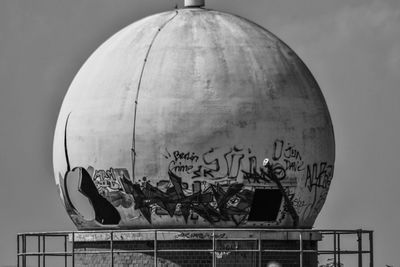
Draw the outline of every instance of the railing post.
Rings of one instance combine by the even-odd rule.
[[[20,261],[19,263],[20,257],[19,255],[20,251],[20,243],[19,245],[20,239],[20,235],[17,235],[17,267],[20,267]]]
[[[43,237],[43,250],[42,248],[43,254],[42,260],[43,262],[43,267],[47,266],[46,265],[45,253],[46,249],[46,237],[45,235],[41,236]]]
[[[75,234],[76,233],[72,232],[72,244],[71,248],[72,256],[72,267],[76,266],[75,265],[75,252],[74,254],[75,246]]]
[[[336,237],[337,239],[336,235],[336,231],[333,231],[334,241],[334,259],[333,257],[334,262],[334,266],[336,267],[337,265],[336,256],[337,258],[336,251],[337,253],[336,248],[337,250],[336,246],[337,242]]]
[[[212,245],[213,249],[212,256],[212,266],[215,267],[216,265],[216,254],[215,256],[216,250],[215,235],[215,230],[213,230],[213,234]]]
[[[373,244],[373,233],[371,230],[369,233],[369,244],[370,260],[370,267],[373,267],[374,265]]]
[[[337,249],[338,265],[340,267],[341,265],[341,246],[340,248],[341,244],[340,246],[341,240],[340,242],[341,238],[341,234],[339,232],[337,235]]]
[[[302,232],[299,232],[299,242],[300,258],[300,267],[303,267],[303,243],[302,236]]]
[[[38,245],[37,243],[38,249],[38,257],[37,255],[38,261],[38,267],[40,267],[40,259],[41,245],[40,239],[41,237],[39,234],[37,237]]]
[[[361,267],[362,267],[363,263],[362,265],[362,234],[361,230],[358,230],[357,234],[358,236],[358,266]]]
[[[260,267],[262,266],[262,253],[261,238],[261,231],[259,231],[258,244],[258,260],[259,264],[257,265]]]
[[[67,256],[68,258],[67,251],[67,235],[64,235],[64,267],[67,267]]]
[[[111,261],[111,267],[114,267],[114,244],[113,240],[114,234],[113,236],[113,231],[111,231],[110,234],[110,245]]]
[[[22,259],[22,263],[23,267],[26,267],[26,236],[24,233],[23,236],[22,243],[23,241],[22,248],[22,252],[23,254]]]
[[[157,257],[158,255],[157,251],[158,247],[157,240],[158,236],[157,238],[158,233],[157,230],[155,230],[154,235],[155,235],[154,238],[154,267],[157,267],[158,263]]]

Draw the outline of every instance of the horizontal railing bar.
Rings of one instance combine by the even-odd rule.
[[[111,252],[111,250],[107,250],[109,251],[85,251],[75,252],[75,254],[110,254]],[[113,253],[133,253],[152,253],[156,250],[144,250],[130,251],[122,252],[124,251],[117,252],[113,250]]]
[[[215,240],[222,241],[240,241],[244,240],[249,241],[258,241],[258,238],[251,238],[242,237],[238,238],[219,238],[221,239],[215,238]],[[177,240],[185,240],[185,238],[181,239],[174,239]],[[212,241],[212,239],[205,239],[208,240]],[[203,239],[202,239],[200,240],[205,240]]]
[[[156,250],[121,250],[123,251],[114,250],[113,253],[117,253],[121,254],[128,253],[139,253],[150,252],[152,253]],[[174,250],[170,250],[172,252],[176,251],[187,252],[212,252],[213,250],[211,249],[209,250]],[[158,250],[157,248],[157,252],[168,252],[169,250],[167,251],[163,250]],[[110,251],[109,252],[110,254]]]
[[[191,232],[195,231],[208,232],[212,233],[213,231],[218,232],[233,232],[254,231],[275,233],[276,232],[283,232],[306,233],[319,233],[330,234],[363,233],[367,234],[374,232],[371,230],[340,230],[330,229],[332,230],[324,229],[319,230],[315,229],[274,229],[252,228],[234,228],[236,229],[228,228],[218,228],[211,230],[208,228],[196,228],[190,229],[186,228],[178,229],[180,228],[169,229],[142,229],[120,230],[99,230],[77,231],[65,231],[43,232],[36,232],[18,233],[17,235],[21,236],[38,235],[46,235],[63,236],[75,233],[75,234],[84,233],[97,233],[95,234],[104,233],[124,233],[128,232],[133,233],[133,232],[144,233],[155,233],[186,232]]]
[[[26,253],[17,253],[17,256],[72,256],[72,252],[28,252]]]
[[[211,252],[214,250],[210,249],[206,249],[202,250],[198,249],[198,250],[180,249],[176,249],[164,250],[157,249],[157,253],[162,252]],[[121,253],[125,253],[132,252],[134,251],[127,251],[125,252],[121,251]],[[155,251],[154,249],[153,251]]]
[[[319,251],[315,250],[297,250],[299,249],[293,250],[280,250],[268,249],[266,250],[260,250],[263,252],[270,252],[287,253],[302,253],[300,252],[307,253],[316,253]],[[333,250],[332,253],[334,252]]]
[[[62,237],[69,236],[67,235],[74,233],[72,232],[65,232],[61,233],[49,232],[31,232],[29,233],[18,233],[17,236],[41,236],[58,237]]]
[[[364,254],[368,254],[371,252],[369,251],[360,251],[356,250],[358,251],[344,250],[340,250],[340,254],[357,254],[361,253]],[[319,250],[318,253],[321,254],[330,254],[334,253],[334,251],[324,250]],[[335,252],[338,253],[338,251]]]
[[[372,233],[373,231],[369,232],[371,231],[365,232],[321,232],[321,231],[318,233],[325,235],[335,235],[333,234],[340,235],[353,235],[360,234],[360,233],[364,235],[366,235]]]
[[[28,252],[26,253],[18,253],[17,256],[26,256],[59,255],[72,255],[72,252]],[[213,252],[213,249],[158,249],[157,252]],[[235,250],[223,249],[216,249],[215,252],[258,252],[258,249],[239,249]],[[114,250],[113,253],[135,253],[154,252],[154,249],[150,250]],[[111,250],[107,250],[101,251],[98,250],[94,251],[75,251],[75,254],[102,254],[111,253]],[[280,252],[285,253],[283,252],[299,253],[302,251],[298,250],[260,250],[263,252]],[[313,250],[303,250],[302,253],[316,253],[321,251]],[[355,253],[359,251],[350,251]],[[332,250],[331,253],[335,253]],[[322,251],[325,252],[327,251]]]
[[[334,250],[276,250],[273,249],[269,250],[261,250],[261,252],[267,252],[290,253],[301,253],[299,252],[307,253],[330,254],[336,253]],[[50,256],[54,255],[61,256],[68,255],[66,256],[71,256],[73,252],[28,252],[24,253],[17,253],[17,256]],[[185,249],[169,249],[167,250],[161,249],[156,250],[159,252],[212,252],[212,249],[197,249],[193,250]],[[132,253],[130,252],[136,253],[155,252],[154,248],[153,250],[114,250],[114,253]],[[240,249],[236,250],[220,249],[216,249],[215,252],[258,252],[258,249],[250,250]],[[75,251],[75,254],[103,254],[110,253],[110,250],[103,251]],[[340,253],[343,254],[356,254],[361,253],[366,254],[371,252],[366,250],[361,251],[345,250],[341,250]]]
[[[205,250],[191,250],[181,249],[183,250],[177,249],[169,249],[167,250],[157,250],[157,252],[211,252],[215,251],[213,249]],[[258,252],[258,250],[217,250],[216,248],[215,252]]]

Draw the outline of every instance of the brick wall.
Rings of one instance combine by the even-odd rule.
[[[229,250],[216,252],[216,260],[217,266],[258,266],[259,259],[258,252],[240,251],[234,250],[243,250],[258,249],[257,241],[229,240],[216,240],[216,250]],[[153,252],[127,252],[127,250],[154,250],[154,245],[153,241],[114,241],[114,267],[121,267],[148,266],[154,266],[154,256]],[[201,267],[212,266],[212,252],[206,251],[181,251],[177,252],[157,252],[157,256],[158,260],[157,265],[163,267],[176,267],[180,266]],[[75,254],[75,267],[85,266],[94,267],[107,267],[111,266],[111,255],[107,252],[110,248],[108,242],[80,242],[75,244],[75,252],[105,251],[104,254]],[[207,249],[212,250],[212,240],[170,240],[168,241],[158,241],[157,245],[158,249],[191,250],[201,250]],[[283,267],[300,267],[299,263],[300,257],[298,253],[292,252],[263,252],[261,258],[262,262],[262,266],[267,266],[268,262],[275,261],[281,263]],[[263,240],[261,243],[262,249],[299,249],[299,241],[291,240]],[[303,259],[303,267],[318,267],[317,254],[304,254]],[[303,241],[303,249],[316,249],[317,241]]]

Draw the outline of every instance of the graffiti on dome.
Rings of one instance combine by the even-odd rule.
[[[250,148],[241,148],[236,145],[228,149],[224,148],[211,148],[203,153],[198,153],[190,151],[184,151],[176,150],[170,153],[167,148],[163,154],[169,163],[167,170],[184,179],[201,180],[239,182],[244,181],[248,183],[263,184],[268,184],[272,183],[271,179],[262,171],[263,167],[261,163],[265,158],[258,158]],[[305,170],[305,164],[300,153],[295,146],[282,140],[276,140],[273,145],[273,152],[272,159],[274,163],[274,174],[281,180],[294,183],[296,182],[295,174]],[[289,171],[292,175],[290,177],[286,176]]]
[[[305,164],[303,160],[302,156],[300,152],[296,147],[295,145],[278,139],[274,142],[273,149],[273,153],[272,160],[276,161],[281,160],[283,161],[283,167],[287,172],[288,170],[295,171],[303,171],[305,168]]]
[[[254,198],[270,201],[266,205],[275,210],[276,215],[270,216],[272,212],[264,218],[273,225],[280,225],[289,215],[295,228],[300,220],[306,220],[319,212],[325,201],[333,174],[333,166],[327,162],[305,163],[302,153],[294,144],[278,139],[273,142],[269,163],[264,167],[262,163],[266,158],[258,158],[252,149],[235,146],[228,148],[211,148],[202,153],[192,151],[176,150],[170,152],[166,149],[164,155],[168,166],[165,172],[165,178],[149,179],[145,177],[131,177],[126,168],[96,169],[90,166],[86,168],[78,167],[71,168],[68,151],[67,134],[68,116],[65,127],[64,147],[67,169],[64,175],[59,174],[59,190],[68,212],[78,226],[93,227],[104,225],[117,225],[133,211],[145,222],[152,224],[154,220],[167,216],[173,218],[181,218],[184,222],[192,224],[199,220],[213,224],[229,222],[239,226],[251,221],[256,221],[264,216],[258,216],[257,212],[268,213],[262,205],[256,205],[252,202]],[[70,198],[68,181],[79,181],[77,190],[88,199],[94,210],[94,221],[87,222],[76,208]],[[271,195],[265,198],[261,195]]]
[[[195,179],[207,179],[215,181],[225,180],[236,181],[241,174],[245,164],[245,161],[248,157],[252,153],[250,149],[244,149],[233,146],[232,148],[228,149],[211,148],[207,151],[201,154],[189,151],[181,151],[177,150],[171,153],[170,154],[166,148],[166,153],[164,156],[169,162],[169,171],[184,178]]]
[[[132,182],[126,169],[116,168],[111,168],[108,170],[99,170],[95,171],[93,177],[89,177],[89,172],[83,168],[78,168],[80,172],[80,178],[92,192],[95,187],[97,194],[95,199],[101,199],[100,206],[94,208],[99,211],[105,199],[115,207],[133,208],[140,211],[143,217],[151,224],[153,211],[156,215],[182,216],[187,223],[190,216],[190,220],[197,220],[199,215],[210,223],[215,223],[221,221],[232,221],[239,226],[246,218],[249,212],[251,206],[253,194],[251,190],[244,188],[243,184],[236,183],[223,185],[197,182],[193,183],[190,189],[187,184],[182,182],[182,179],[171,172],[168,173],[170,180],[160,180],[157,185],[153,185],[145,179],[139,183]],[[114,224],[119,222],[115,219],[103,220],[98,222],[105,224]],[[93,201],[92,204],[97,205]]]

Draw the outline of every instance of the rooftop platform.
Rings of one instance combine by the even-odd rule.
[[[104,266],[135,266],[132,262],[139,262],[143,257],[137,258],[136,255],[146,255],[145,266],[189,266],[194,262],[186,261],[179,262],[175,257],[203,257],[200,266],[263,266],[282,259],[282,266],[310,267],[310,259],[318,267],[352,266],[351,267],[374,266],[373,247],[373,231],[359,230],[332,230],[272,229],[148,229],[142,230],[77,231],[21,233],[17,236],[17,267],[46,266]],[[93,259],[101,258],[105,263],[94,263]],[[91,259],[91,265],[86,265],[84,258]],[[175,255],[173,261],[170,255]],[[127,262],[121,264],[122,259]]]

